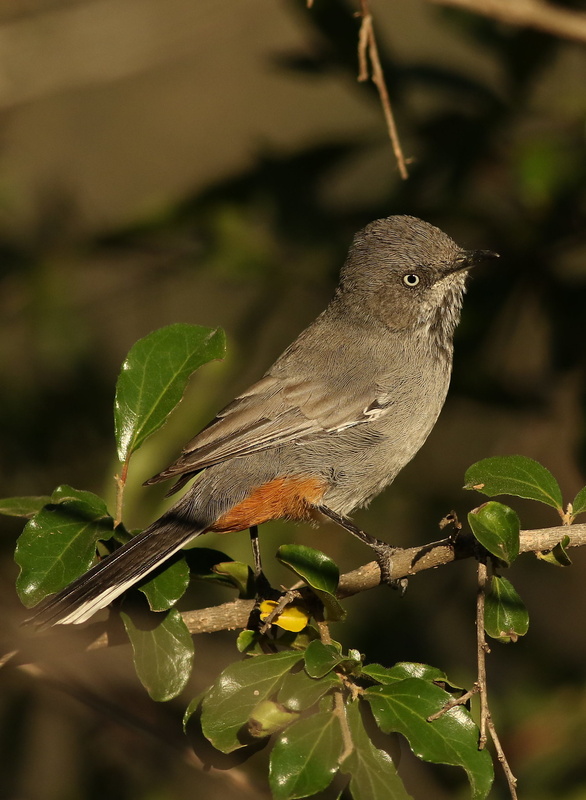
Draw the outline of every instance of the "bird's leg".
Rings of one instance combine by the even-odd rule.
[[[318,507],[318,510],[338,525],[348,531],[359,539],[373,550],[381,572],[381,581],[386,583],[403,593],[407,586],[407,578],[395,579],[392,576],[392,556],[399,549],[387,543],[374,537],[358,528],[353,522],[323,505]]]
[[[254,575],[255,589],[257,600],[265,597],[267,593],[271,588],[269,583],[262,569],[262,564],[258,531],[258,527],[255,525],[249,528],[250,538],[254,562]]]

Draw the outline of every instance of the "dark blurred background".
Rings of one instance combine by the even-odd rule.
[[[311,12],[299,0],[117,0],[20,0],[0,7],[0,495],[48,494],[61,482],[114,497],[113,393],[119,365],[135,340],[156,328],[177,321],[224,327],[229,337],[228,358],[200,370],[172,421],[133,458],[125,510],[128,527],[144,526],[162,509],[162,493],[140,483],[175,457],[182,445],[236,392],[253,380],[329,299],[352,234],[371,219],[397,213],[414,214],[442,227],[463,246],[496,249],[503,257],[474,273],[457,337],[453,380],[449,400],[429,441],[393,486],[355,519],[371,533],[405,546],[438,538],[437,521],[452,508],[462,517],[482,499],[461,490],[466,467],[490,455],[520,453],[542,461],[556,476],[568,501],[585,482],[584,308],[586,303],[585,177],[586,53],[584,46],[414,0],[372,1],[379,48],[410,172],[409,181],[400,181],[373,85],[356,83],[357,6],[336,0],[317,0]],[[193,684],[179,702],[153,707],[133,675],[129,647],[80,656],[60,651],[44,679],[33,670],[4,669],[0,674],[0,797],[29,800],[176,800],[195,796],[267,798],[266,751],[232,770],[207,770],[181,737],[181,708],[236,656],[233,633],[196,638],[197,661]],[[526,799],[586,799],[586,736],[584,554],[573,552],[574,567],[558,570],[526,556],[508,573],[532,614],[529,635],[515,647],[495,644],[489,662],[493,712]],[[469,686],[475,678],[474,564],[460,563],[413,579],[403,600],[383,587],[347,602],[350,620],[333,633],[374,661],[421,660],[444,668],[454,682]],[[323,549],[347,570],[370,559],[368,553],[341,531],[273,523],[263,529],[262,542],[269,575],[276,584],[289,579],[270,563],[278,542],[299,541]],[[415,798],[465,798],[469,793],[457,770],[421,766],[404,751],[401,769]],[[21,523],[2,518],[2,616],[7,638],[19,616],[12,553]],[[525,528],[558,524],[553,510],[512,500]],[[249,559],[246,535],[206,540],[235,558]],[[201,606],[230,598],[201,592]],[[507,797],[500,778],[491,797]]]

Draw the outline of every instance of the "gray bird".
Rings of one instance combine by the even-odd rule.
[[[384,576],[389,577],[393,548],[357,530],[346,517],[354,509],[364,505],[385,488],[420,449],[433,427],[445,401],[452,367],[453,335],[459,318],[468,270],[482,260],[497,256],[488,250],[465,251],[440,229],[411,216],[393,216],[373,222],[356,234],[330,304],[281,355],[261,379],[222,410],[213,421],[187,444],[178,460],[146,483],[177,479],[174,492],[197,475],[195,482],[174,506],[133,539],[60,592],[39,604],[33,621],[43,624],[81,623],[154,570],[194,538],[209,531],[224,532],[251,529],[271,519],[309,520],[325,514],[373,546]]]

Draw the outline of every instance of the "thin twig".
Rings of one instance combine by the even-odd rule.
[[[273,622],[277,619],[287,606],[300,597],[299,592],[294,589],[289,589],[282,595],[276,605],[266,617],[259,629],[259,633],[263,634],[267,632]]]
[[[477,651],[478,671],[477,684],[479,688],[480,704],[480,723],[479,750],[485,749],[488,733],[494,744],[498,759],[502,766],[507,780],[510,794],[512,800],[517,800],[517,794],[516,790],[517,780],[513,774],[497,734],[488,703],[486,657],[490,650],[486,641],[484,616],[486,595],[489,583],[486,561],[480,560],[478,564],[478,585],[476,618],[477,632]]]
[[[405,159],[400,142],[383,71],[381,66],[373,24],[373,19],[370,11],[369,0],[360,0],[361,10],[360,15],[362,19],[359,35],[358,48],[358,54],[359,68],[358,81],[362,82],[367,81],[370,75],[377,89],[383,110],[388,131],[401,178],[405,180],[409,177]],[[370,61],[371,70],[367,67]]]
[[[473,684],[472,688],[458,698],[452,698],[438,711],[426,718],[428,722],[432,722],[438,719],[453,708],[457,706],[465,705],[471,698],[473,696],[479,693],[480,687],[477,682]]]
[[[124,492],[127,479],[129,462],[128,459],[123,463],[120,475],[115,476],[117,490],[116,495],[116,519],[114,525],[116,528],[122,521]]]
[[[488,574],[486,562],[481,559],[478,563],[478,585],[476,611],[477,643],[477,682],[479,687],[480,705],[480,723],[479,750],[484,749],[487,739],[487,719],[489,714],[487,692],[486,663],[486,655],[490,650],[486,641],[484,625],[485,599],[488,580]]]
[[[508,783],[510,793],[512,800],[518,800],[518,797],[516,789],[517,784],[517,780],[511,769],[497,734],[492,715],[489,713],[487,717],[487,726],[496,751],[497,757],[502,766],[504,772]]]
[[[341,690],[334,692],[334,712],[339,719],[342,736],[343,746],[343,750],[337,762],[341,765],[347,757],[354,751],[354,745],[346,714],[346,708],[343,695]]]

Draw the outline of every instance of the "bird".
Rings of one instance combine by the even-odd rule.
[[[460,317],[469,269],[499,255],[489,250],[464,250],[439,228],[412,216],[394,215],[371,222],[354,236],[333,297],[323,312],[291,343],[260,379],[232,401],[186,445],[176,461],[147,481],[146,485],[174,479],[173,493],[194,481],[176,503],[149,526],[58,593],[43,600],[34,610],[32,621],[39,625],[82,623],[155,570],[195,538],[207,532],[221,533],[250,529],[255,542],[257,526],[275,518],[297,521],[332,519],[373,547],[384,578],[390,581],[393,547],[359,530],[348,517],[353,510],[366,505],[388,485],[421,448],[435,424],[446,399],[452,369],[454,333]]]

